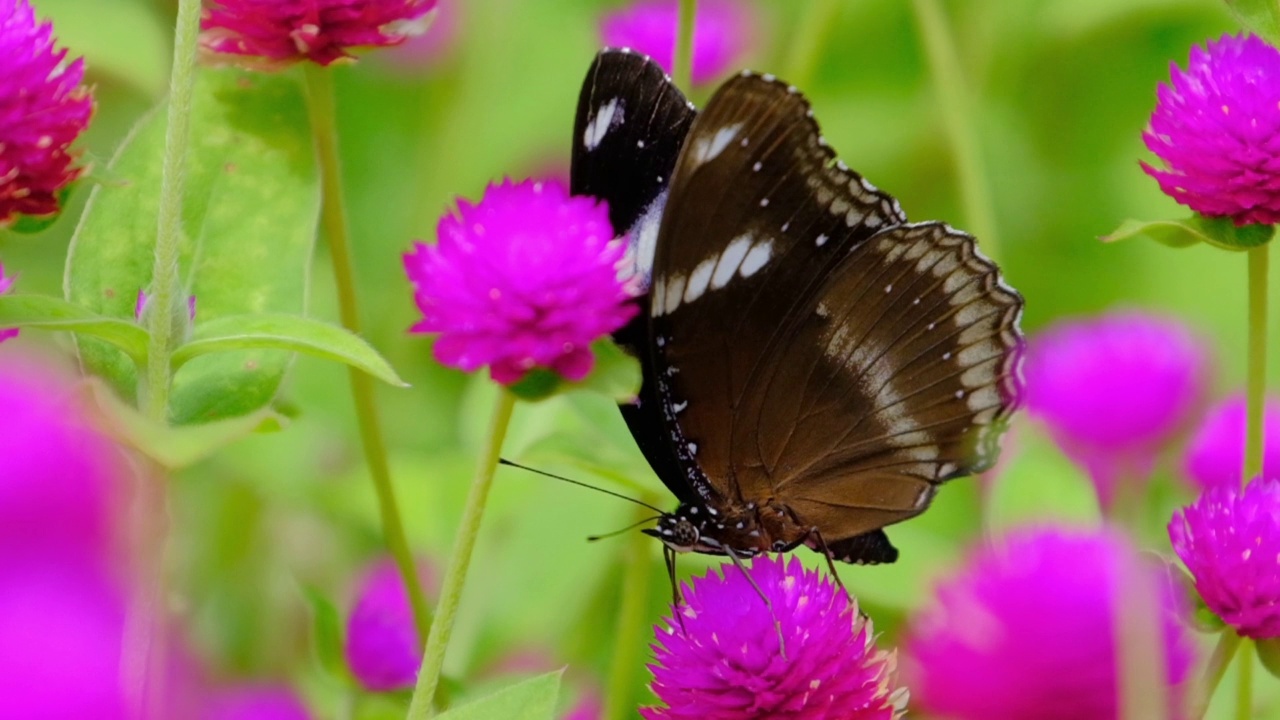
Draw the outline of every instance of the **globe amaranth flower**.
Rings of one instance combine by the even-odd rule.
[[[206,706],[200,716],[200,720],[309,720],[310,714],[295,692],[285,685],[250,684],[222,689],[205,700]]]
[[[459,200],[457,212],[444,215],[438,223],[438,244],[419,244],[403,258],[423,319],[412,328],[413,332],[438,333],[433,352],[441,363],[470,372],[488,364],[492,378],[501,384],[513,384],[534,368],[546,368],[572,381],[584,378],[594,364],[590,343],[623,325],[636,311],[626,281],[618,275],[626,244],[614,238],[606,206],[590,198],[570,197],[565,186],[555,182],[503,182],[489,186],[479,204]]]
[[[1242,484],[1243,460],[1246,432],[1246,401],[1242,394],[1228,398],[1211,408],[1192,437],[1183,458],[1183,467],[1187,475],[1203,489],[1224,485],[1238,487]],[[1280,478],[1280,399],[1268,398],[1265,405],[1264,418],[1265,437],[1264,441],[1263,478]]]
[[[1280,637],[1280,527],[1280,480],[1258,478],[1242,490],[1236,485],[1225,484],[1209,488],[1195,503],[1175,513],[1168,527],[1171,543],[1194,579],[1198,593],[1208,607],[1242,636],[1259,639]]]
[[[1185,72],[1172,65],[1170,84],[1159,86],[1158,102],[1143,137],[1147,147],[1165,163],[1163,171],[1143,162],[1141,167],[1158,182],[1163,192],[1202,215],[1231,218],[1237,226],[1252,223],[1272,224],[1280,219],[1280,51],[1253,35],[1227,36],[1193,49]]]
[[[68,62],[67,50],[56,48],[52,24],[38,22],[28,0],[0,0],[0,66],[6,69],[0,79],[0,226],[10,226],[20,215],[48,216],[58,212],[60,195],[84,170],[76,165],[70,146],[87,125],[93,112],[93,103],[89,89],[82,84],[84,67],[82,58]]]
[[[1137,482],[1147,478],[1159,450],[1186,423],[1203,396],[1209,356],[1200,340],[1178,320],[1129,310],[1097,317],[1059,322],[1030,340],[1025,367],[1028,412],[1042,420],[1056,441],[1071,458],[1088,470],[1104,507],[1109,507],[1120,480]]]
[[[916,709],[955,720],[1112,720],[1121,717],[1117,697],[1120,686],[1116,619],[1123,610],[1158,619],[1163,648],[1148,648],[1143,657],[1145,667],[1151,667],[1155,657],[1162,654],[1168,717],[1180,718],[1185,684],[1193,663],[1190,641],[1177,618],[1179,607],[1164,569],[1146,563],[1118,532],[1032,528],[1011,532],[999,547],[982,546],[954,576],[940,583],[934,601],[912,617],[904,649],[903,675],[910,684]],[[1120,604],[1135,603],[1134,580],[1150,580],[1148,597],[1163,608]]]
[[[5,274],[3,263],[0,263],[0,295],[8,294],[13,288],[14,278]],[[18,328],[0,328],[0,343],[17,336],[20,332]]]
[[[784,718],[788,720],[839,720],[893,719],[905,712],[907,689],[895,687],[895,654],[876,648],[871,623],[837,585],[813,571],[806,571],[798,559],[759,557],[752,561],[748,570],[768,602],[761,598],[740,569],[727,564],[684,586],[684,601],[656,632],[653,691],[665,707],[640,709],[646,720],[747,720],[757,718]],[[780,649],[779,629],[785,647]]]
[[[752,4],[746,0],[702,0],[697,7],[694,26],[692,62],[692,79],[695,84],[704,84],[724,75],[739,61],[751,45],[756,26]],[[639,0],[605,15],[599,25],[603,44],[613,47],[625,47],[648,55],[670,73],[672,69],[679,12],[679,0]]]
[[[420,666],[422,641],[417,634],[408,594],[396,564],[388,557],[373,563],[368,569],[358,589],[355,603],[348,618],[344,652],[349,668],[360,683],[369,690],[385,692],[413,687]],[[434,587],[433,571],[421,563],[417,569],[422,587]]]
[[[358,48],[395,46],[426,30],[437,0],[213,0],[203,15],[201,45],[207,55],[217,60],[234,55],[238,64],[259,69],[276,69],[301,61],[311,61],[323,66],[352,57],[351,50]]]

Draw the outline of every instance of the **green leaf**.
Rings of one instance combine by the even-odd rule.
[[[175,470],[193,466],[233,443],[253,433],[278,431],[288,424],[287,420],[271,409],[263,409],[240,417],[197,425],[171,427],[155,422],[121,400],[99,380],[93,379],[87,382],[86,392],[101,418],[101,426],[120,443],[135,449],[164,468]]]
[[[562,670],[535,677],[505,688],[483,698],[438,715],[438,720],[491,720],[498,717],[507,720],[554,720],[562,675]]]
[[[173,367],[177,369],[194,358],[212,353],[252,349],[274,349],[295,351],[348,364],[392,385],[408,386],[380,354],[361,338],[338,326],[309,318],[291,315],[264,314],[229,316],[197,325],[190,340],[176,349],[172,357]]]
[[[134,321],[100,316],[76,304],[48,296],[15,294],[0,297],[0,327],[22,327],[79,333],[101,339],[122,351],[136,363],[144,362],[147,353],[148,333]]]
[[[312,618],[312,645],[317,661],[322,669],[332,677],[347,680],[351,677],[346,664],[343,647],[343,626],[341,617],[336,607],[319,589],[309,585],[301,585],[301,590],[311,610]]]
[[[1125,220],[1112,234],[1100,238],[1104,242],[1115,242],[1141,236],[1149,238],[1167,246],[1177,248],[1187,247],[1202,242],[1227,250],[1246,250],[1269,243],[1274,234],[1274,227],[1269,225],[1248,225],[1237,227],[1229,218],[1207,218],[1200,215],[1181,220],[1142,221],[1131,219]]]
[[[1226,0],[1226,4],[1231,12],[1245,29],[1252,31],[1274,45],[1280,42],[1280,9],[1274,0]]]
[[[234,315],[276,313],[303,315],[319,205],[319,189],[303,93],[292,75],[201,69],[195,89],[179,262],[187,292],[198,297],[197,325]],[[120,181],[94,188],[69,249],[65,285],[68,299],[108,317],[132,319],[137,292],[151,285],[166,114],[163,106],[139,122],[106,171]],[[206,355],[186,363],[174,378],[169,417],[176,425],[200,423],[250,414],[271,404],[294,355],[280,350],[254,349]],[[135,365],[116,348],[88,338],[78,344],[82,362],[93,373],[106,378],[123,397],[133,400],[137,383]]]
[[[1280,638],[1271,638],[1267,639],[1260,639],[1255,641],[1258,656],[1265,669],[1275,678],[1280,678]]]
[[[600,394],[620,403],[634,399],[639,392],[641,377],[639,362],[606,337],[591,344],[595,363],[590,373],[579,382],[568,382],[552,371],[540,368],[532,370],[523,379],[507,388],[518,398],[528,401],[540,401],[564,392],[583,390]]]

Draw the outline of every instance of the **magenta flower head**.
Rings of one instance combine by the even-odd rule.
[[[1238,487],[1242,484],[1242,468],[1246,429],[1246,402],[1243,395],[1236,395],[1225,400],[1211,409],[1194,434],[1183,458],[1183,466],[1186,473],[1203,489],[1226,485]],[[1264,418],[1265,436],[1264,441],[1263,478],[1280,478],[1280,399],[1272,397],[1266,400]]]
[[[0,227],[11,225],[19,215],[50,216],[58,211],[61,194],[84,170],[74,165],[75,157],[69,147],[88,124],[93,111],[93,104],[89,89],[82,84],[84,68],[82,59],[68,61],[67,50],[56,48],[51,23],[38,23],[28,0],[0,0],[0,65],[6,69],[0,81]]]
[[[1227,36],[1193,49],[1185,72],[1172,65],[1170,84],[1159,86],[1158,102],[1143,137],[1147,147],[1165,163],[1164,171],[1142,162],[1143,169],[1157,181],[1164,193],[1202,215],[1231,218],[1236,225],[1280,223],[1280,51],[1253,35]]]
[[[595,362],[589,344],[623,325],[637,310],[630,301],[632,288],[619,274],[626,243],[613,237],[606,206],[592,198],[570,197],[566,188],[557,182],[502,182],[488,187],[480,204],[459,201],[456,213],[445,214],[438,223],[438,243],[433,246],[420,243],[404,259],[406,271],[415,289],[415,300],[424,317],[411,331],[438,334],[433,354],[443,364],[470,372],[487,365],[494,381],[512,385],[536,367],[548,369],[571,381],[586,377]]]
[[[1187,421],[1203,395],[1209,360],[1201,341],[1178,320],[1131,311],[1057,323],[1031,340],[1025,365],[1027,402],[1030,413],[1042,420],[1063,450],[1090,472],[1103,507],[1109,507],[1119,480],[1142,481],[1149,475],[1157,453]]]
[[[208,699],[199,720],[309,720],[310,716],[306,707],[294,692],[286,686],[260,684],[234,687],[221,690]]]
[[[1193,663],[1190,641],[1179,622],[1175,595],[1163,568],[1146,564],[1120,533],[1108,531],[1071,531],[1042,528],[1014,531],[997,547],[985,546],[977,550],[957,574],[939,584],[935,601],[914,617],[904,651],[904,674],[911,684],[914,704],[922,711],[957,720],[1110,720],[1120,718],[1116,620],[1121,602],[1131,602],[1134,578],[1148,579],[1163,608],[1129,607],[1136,612],[1158,614],[1164,641],[1163,657],[1170,717],[1180,717],[1184,686]]]
[[[693,40],[692,79],[695,84],[704,84],[714,80],[731,70],[752,44],[756,26],[752,4],[746,0],[702,0],[697,7]],[[672,69],[679,10],[679,0],[640,0],[608,14],[601,21],[600,30],[603,44],[613,47],[626,47],[650,56],[669,73]]]
[[[1168,527],[1171,543],[1194,579],[1198,593],[1208,607],[1242,636],[1258,639],[1280,638],[1280,573],[1276,570],[1280,559],[1280,479],[1255,479],[1243,491],[1236,485],[1225,484],[1209,488],[1195,503],[1175,513]]]
[[[348,618],[345,648],[347,663],[353,674],[366,688],[375,691],[390,691],[413,687],[420,666],[422,641],[417,634],[407,591],[395,563],[390,558],[382,558],[370,566],[358,590],[355,604]],[[419,579],[425,588],[435,587],[433,571],[424,564],[419,564]]]
[[[14,279],[12,276],[5,276],[4,267],[0,262],[0,295],[8,294],[12,290]],[[18,328],[2,328],[0,331],[0,343],[17,336],[20,332]]]
[[[437,0],[213,0],[203,16],[201,45],[207,56],[215,60],[226,60],[232,55],[238,65],[264,70],[277,69],[302,61],[311,61],[323,66],[352,57],[351,51],[357,48],[398,46],[409,37],[425,31]]]
[[[905,712],[907,689],[895,687],[896,656],[876,648],[871,622],[835,584],[814,571],[806,571],[798,558],[760,556],[753,560],[748,571],[768,600],[766,604],[739,569],[727,564],[682,587],[684,602],[656,633],[653,691],[665,707],[640,709],[646,720],[748,720],[756,718],[890,720]],[[786,653],[781,652],[775,618],[780,626]]]

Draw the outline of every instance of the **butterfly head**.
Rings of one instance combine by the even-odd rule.
[[[667,514],[660,518],[656,527],[643,530],[644,533],[657,538],[669,547],[678,552],[694,551],[700,544],[702,537],[702,530],[705,520],[698,518],[700,507],[683,505],[675,513]]]
[[[766,528],[760,524],[756,503],[749,503],[741,508],[723,508],[719,510],[708,505],[683,504],[673,513],[664,515],[654,528],[646,529],[642,532],[657,538],[670,548],[678,552],[694,552],[719,555],[726,554],[726,547],[740,557],[751,557],[762,552],[777,551],[794,546],[795,542],[781,541],[775,546]]]

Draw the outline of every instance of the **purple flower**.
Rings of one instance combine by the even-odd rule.
[[[504,182],[489,186],[479,205],[459,200],[457,212],[444,215],[439,222],[437,245],[418,244],[404,259],[406,271],[415,288],[415,301],[425,317],[411,329],[416,332],[439,333],[433,352],[441,363],[469,372],[489,364],[491,377],[500,384],[513,384],[534,368],[547,368],[572,381],[584,378],[594,363],[589,344],[623,325],[636,311],[628,286],[618,275],[626,244],[614,239],[606,206],[590,198],[570,197],[564,185],[553,182]]]
[[[128,480],[121,451],[92,427],[70,384],[48,368],[48,361],[6,354],[0,357],[0,397],[4,400],[0,418],[0,557],[29,554],[33,549],[106,559],[115,539],[114,524]]]
[[[0,82],[0,226],[8,226],[20,215],[48,216],[58,212],[60,193],[83,172],[81,167],[73,167],[74,155],[68,148],[87,125],[94,109],[89,89],[82,85],[84,67],[82,58],[68,62],[66,49],[56,49],[51,23],[38,24],[28,0],[0,0],[0,65],[6,69]]]
[[[1184,455],[1183,466],[1186,473],[1204,489],[1224,485],[1239,487],[1242,482],[1243,461],[1246,427],[1246,401],[1242,394],[1227,399],[1211,409],[1195,433]],[[1280,477],[1280,399],[1268,398],[1264,414],[1264,444],[1263,477],[1272,478]]]
[[[1174,549],[1194,578],[1197,591],[1208,607],[1242,636],[1258,639],[1280,638],[1280,573],[1276,570],[1280,559],[1280,479],[1255,479],[1242,491],[1234,483],[1211,487],[1193,504],[1175,513],[1168,527],[1170,539]]]
[[[238,64],[259,69],[277,69],[294,63],[308,60],[323,66],[352,57],[351,50],[363,47],[384,47],[398,45],[411,36],[423,32],[429,23],[437,0],[212,0],[202,19],[202,47],[208,54],[237,56]]]
[[[1103,507],[1110,507],[1118,481],[1143,481],[1150,473],[1156,454],[1186,422],[1202,397],[1208,363],[1207,353],[1198,338],[1178,320],[1133,311],[1061,322],[1031,339],[1025,366],[1028,410],[1043,421],[1065,452],[1090,472]]]
[[[798,559],[760,557],[753,560],[748,571],[768,600],[768,606],[738,568],[725,564],[721,575],[713,571],[683,587],[684,604],[675,609],[683,617],[666,619],[666,627],[656,628],[653,692],[667,707],[640,709],[646,720],[745,720],[768,717],[795,720],[852,720],[897,718],[906,709],[907,689],[895,688],[895,655],[876,648],[871,623],[839,588],[815,571],[806,571]],[[785,653],[781,652],[775,617],[785,642]]]
[[[206,708],[201,716],[202,720],[307,720],[310,716],[305,706],[293,691],[286,686],[268,685],[245,685],[221,690],[208,699]]]
[[[1163,631],[1165,675],[1168,683],[1167,707],[1179,718],[1184,683],[1193,663],[1189,641],[1179,623],[1171,585],[1157,567],[1145,564],[1122,535],[1108,531],[1069,531],[1044,528],[1015,531],[999,547],[981,546],[958,573],[938,586],[936,600],[913,619],[904,657],[904,673],[911,683],[914,701],[922,710],[957,720],[1108,720],[1119,717],[1116,619],[1120,602],[1131,599],[1129,583],[1146,571],[1151,587],[1159,589],[1162,608],[1129,608],[1137,612],[1159,613]]]
[[[413,687],[421,661],[422,641],[417,634],[408,594],[396,565],[390,558],[384,558],[374,563],[369,569],[358,590],[356,602],[348,618],[345,651],[348,664],[353,674],[366,688],[376,691],[398,690]],[[433,573],[427,565],[419,565],[419,579],[424,587],[434,587]]]
[[[1200,214],[1231,218],[1236,225],[1280,223],[1280,52],[1255,36],[1223,36],[1218,42],[1207,42],[1204,49],[1193,48],[1186,72],[1172,64],[1170,85],[1160,85],[1157,104],[1143,138],[1148,148],[1163,161],[1167,169],[1161,171],[1144,162],[1142,168],[1157,180],[1163,192]]]
[[[751,4],[745,0],[702,0],[697,8],[693,41],[692,79],[695,84],[705,84],[725,74],[742,56],[751,43],[755,25]],[[614,47],[627,47],[650,56],[670,73],[672,69],[680,0],[640,0],[608,14],[602,19],[600,28],[603,44]]]
[[[8,294],[11,291],[14,281],[13,277],[5,275],[3,263],[0,263],[0,295]],[[0,330],[0,343],[17,336],[20,331],[18,328],[5,328]]]

